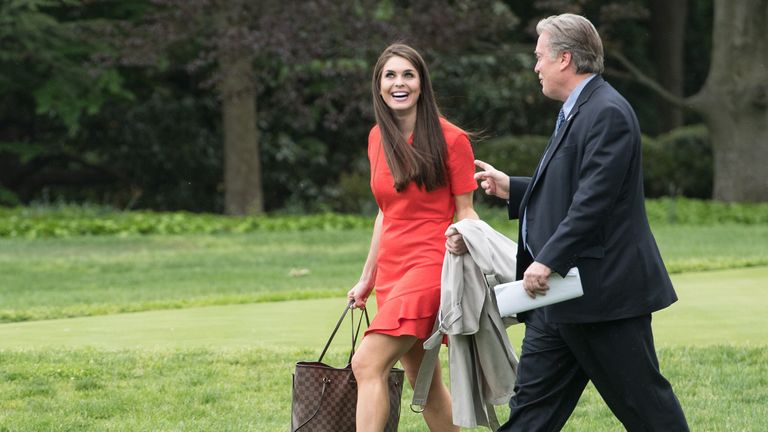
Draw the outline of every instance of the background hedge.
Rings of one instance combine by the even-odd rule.
[[[213,214],[200,214],[184,212],[119,211],[104,207],[55,206],[51,207],[32,207],[0,208],[0,238],[26,238],[119,235],[123,236],[156,234],[165,235],[202,233],[207,234],[240,233],[260,231],[286,231],[368,229],[372,226],[373,217],[368,215],[329,213],[309,215],[279,215],[252,217],[236,217]],[[646,208],[651,224],[707,225],[729,223],[753,225],[758,224],[768,224],[768,203],[749,204],[732,204],[684,198],[647,199]],[[478,204],[480,215],[492,225],[501,226],[506,223],[506,212],[499,208],[489,208],[484,204]]]
[[[713,170],[712,147],[706,127],[702,124],[682,127],[656,137],[642,136],[644,183],[646,197],[655,198],[666,196],[681,196],[704,199],[711,196],[713,180]],[[513,136],[509,135],[478,142],[474,146],[476,157],[511,175],[532,175],[550,137],[530,135]],[[482,201],[492,205],[499,200],[482,198]]]

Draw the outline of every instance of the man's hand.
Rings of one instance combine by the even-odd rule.
[[[548,278],[552,272],[548,266],[534,261],[526,270],[524,273],[523,282],[523,287],[531,298],[536,298],[537,295],[545,295],[549,288],[548,285]]]
[[[487,195],[493,195],[503,199],[509,199],[509,176],[493,167],[489,164],[480,160],[475,160],[475,165],[484,171],[475,172],[474,179],[480,181],[480,185]]]

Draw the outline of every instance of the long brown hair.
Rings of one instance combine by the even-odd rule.
[[[445,162],[446,144],[440,121],[440,112],[435,99],[426,63],[416,50],[404,44],[397,43],[389,46],[381,54],[373,70],[372,88],[373,106],[377,124],[380,130],[387,163],[394,179],[394,187],[398,192],[403,191],[410,181],[414,181],[418,186],[430,191],[447,184]],[[420,93],[416,107],[416,120],[413,135],[413,145],[408,144],[399,128],[394,113],[386,104],[381,96],[381,76],[385,63],[394,55],[408,60],[416,69],[421,83]]]

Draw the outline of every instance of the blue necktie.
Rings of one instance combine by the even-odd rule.
[[[561,126],[565,121],[565,119],[564,110],[561,108],[558,115],[556,123],[555,134],[557,134]]]

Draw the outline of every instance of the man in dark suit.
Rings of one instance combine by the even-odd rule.
[[[689,429],[680,405],[668,381],[660,373],[651,327],[651,313],[673,304],[677,298],[650,229],[644,206],[639,125],[633,110],[626,100],[599,75],[603,70],[603,46],[596,29],[585,17],[567,14],[545,18],[537,24],[536,68],[544,96],[564,102],[554,133],[533,177],[510,177],[482,161],[475,162],[483,171],[475,173],[485,192],[508,200],[509,219],[520,218],[519,242],[517,255],[518,277],[531,297],[547,293],[547,279],[553,271],[563,276],[573,267],[578,267],[585,295],[576,299],[536,309],[518,316],[526,325],[515,396],[510,400],[511,416],[499,431],[554,431],[562,429],[589,380],[628,431],[685,431]],[[456,249],[455,240],[449,238],[449,247]]]

